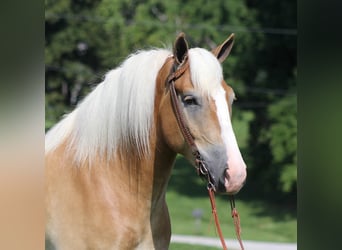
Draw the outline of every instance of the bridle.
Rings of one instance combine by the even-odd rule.
[[[214,179],[209,171],[203,158],[201,155],[188,126],[186,122],[184,114],[179,104],[175,87],[175,81],[180,78],[189,67],[189,63],[186,55],[183,59],[181,64],[177,64],[174,62],[169,75],[166,80],[169,87],[172,107],[176,117],[177,123],[184,138],[186,142],[189,146],[194,157],[195,163],[195,167],[199,176],[203,179],[207,181],[207,187],[209,194],[210,201],[212,209],[212,213],[214,218],[217,231],[219,235],[222,246],[224,250],[228,250],[221,230],[216,208],[215,198],[215,194],[216,190],[213,183]],[[231,213],[234,220],[236,234],[241,248],[241,250],[245,250],[244,249],[240,235],[241,232],[239,215],[235,207],[235,202],[234,197],[232,194],[230,197]],[[171,60],[174,57],[170,57]]]
[[[182,64],[177,67],[177,65],[173,64],[172,68],[167,80],[169,87],[171,97],[171,101],[172,105],[178,125],[185,140],[190,147],[193,156],[195,160],[195,166],[197,170],[198,175],[203,178],[208,182],[208,188],[212,189],[216,191],[215,187],[213,184],[213,177],[208,170],[206,166],[205,162],[200,153],[194,141],[193,137],[187,124],[185,121],[184,114],[181,108],[180,108],[175,87],[175,81],[182,76],[184,72],[188,69],[189,65],[187,59],[185,58]]]

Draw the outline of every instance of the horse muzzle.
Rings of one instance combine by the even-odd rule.
[[[202,177],[207,181],[209,186],[213,187],[216,192],[221,193],[225,193],[229,195],[233,195],[239,192],[244,185],[246,181],[247,174],[246,165],[243,160],[237,161],[234,159],[227,160],[224,156],[226,154],[218,154],[216,147],[215,153],[211,152],[211,154],[204,154],[203,162],[199,162],[198,167],[198,174]]]
[[[210,173],[204,177],[204,175],[201,176],[207,180],[208,184],[208,187],[213,187],[215,191],[215,192],[220,193],[228,194],[229,195],[233,195],[239,192],[240,190],[244,185],[246,181],[246,175],[247,177],[246,171],[242,172],[241,173],[232,175],[228,168],[226,168],[222,174],[221,176],[215,176]]]

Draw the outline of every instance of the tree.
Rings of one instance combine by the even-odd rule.
[[[100,62],[98,59],[97,52],[94,48],[96,47],[96,40],[92,39],[88,39],[91,33],[97,33],[96,28],[92,22],[85,21],[88,17],[92,10],[98,3],[98,1],[82,1],[82,3],[77,1],[64,0],[58,1],[46,0],[45,3],[46,10],[45,15],[45,44],[46,82],[45,86],[46,92],[45,104],[46,116],[46,128],[51,127],[60,117],[63,114],[74,107],[79,99],[87,90],[84,86],[86,81],[90,80],[100,66]]]
[[[257,20],[262,27],[275,27],[279,29],[266,29],[262,39],[262,45],[251,54],[250,74],[243,76],[250,93],[244,96],[245,100],[259,105],[251,105],[250,109],[255,113],[254,119],[250,125],[249,153],[251,157],[251,167],[249,173],[252,181],[263,196],[281,199],[290,195],[292,202],[296,203],[296,167],[297,163],[296,126],[296,69],[297,65],[296,56],[296,35],[292,29],[296,27],[296,1],[278,1],[265,0],[261,1],[247,1],[249,8],[255,9],[257,13]]]
[[[117,66],[128,55],[134,51],[143,48],[163,46],[162,42],[166,42],[170,48],[175,37],[180,31],[185,31],[192,46],[202,46],[211,49],[221,42],[233,31],[230,27],[222,24],[240,25],[244,23],[253,23],[253,16],[242,1],[235,2],[217,1],[210,2],[203,0],[186,3],[180,0],[170,1],[151,0],[147,1],[109,0],[86,1],[64,0],[59,1],[45,0],[46,47],[45,51],[46,71],[46,128],[51,127],[60,117],[64,113],[73,108],[76,104],[90,89],[92,83],[99,82],[102,75],[108,70]],[[243,33],[239,37],[235,52],[227,63],[224,71],[227,77],[240,85],[244,84],[237,76],[233,78],[233,72],[238,58],[248,47],[248,42],[253,40],[251,34]]]

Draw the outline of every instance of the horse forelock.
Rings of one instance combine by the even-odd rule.
[[[191,78],[192,83],[195,89],[199,90],[203,93],[210,95],[215,92],[220,88],[223,78],[222,68],[220,63],[212,53],[204,49],[200,48],[193,48],[189,50],[189,59]]]
[[[108,72],[102,82],[80,103],[76,109],[49,131],[46,137],[46,153],[50,152],[67,139],[68,151],[73,152],[73,157],[76,163],[82,164],[87,160],[90,164],[97,157],[104,157],[108,160],[119,148],[127,149],[133,146],[139,155],[149,154],[149,140],[153,119],[156,79],[159,70],[171,52],[164,49],[153,49],[155,50],[140,51],[131,55],[117,68]]]

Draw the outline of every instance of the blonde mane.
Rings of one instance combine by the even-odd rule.
[[[103,80],[77,107],[74,111],[67,115],[46,134],[45,152],[49,153],[67,140],[68,150],[72,152],[74,159],[78,164],[87,160],[91,163],[97,156],[109,158],[119,147],[127,147],[134,145],[140,156],[149,152],[149,141],[150,131],[153,124],[153,118],[156,78],[158,72],[166,59],[172,52],[165,49],[156,49],[146,51],[140,51],[131,55],[117,68],[108,72]],[[214,56],[209,51],[199,48],[189,49],[189,59],[192,81],[195,87],[209,93],[219,87],[222,79],[222,69],[220,64]]]

